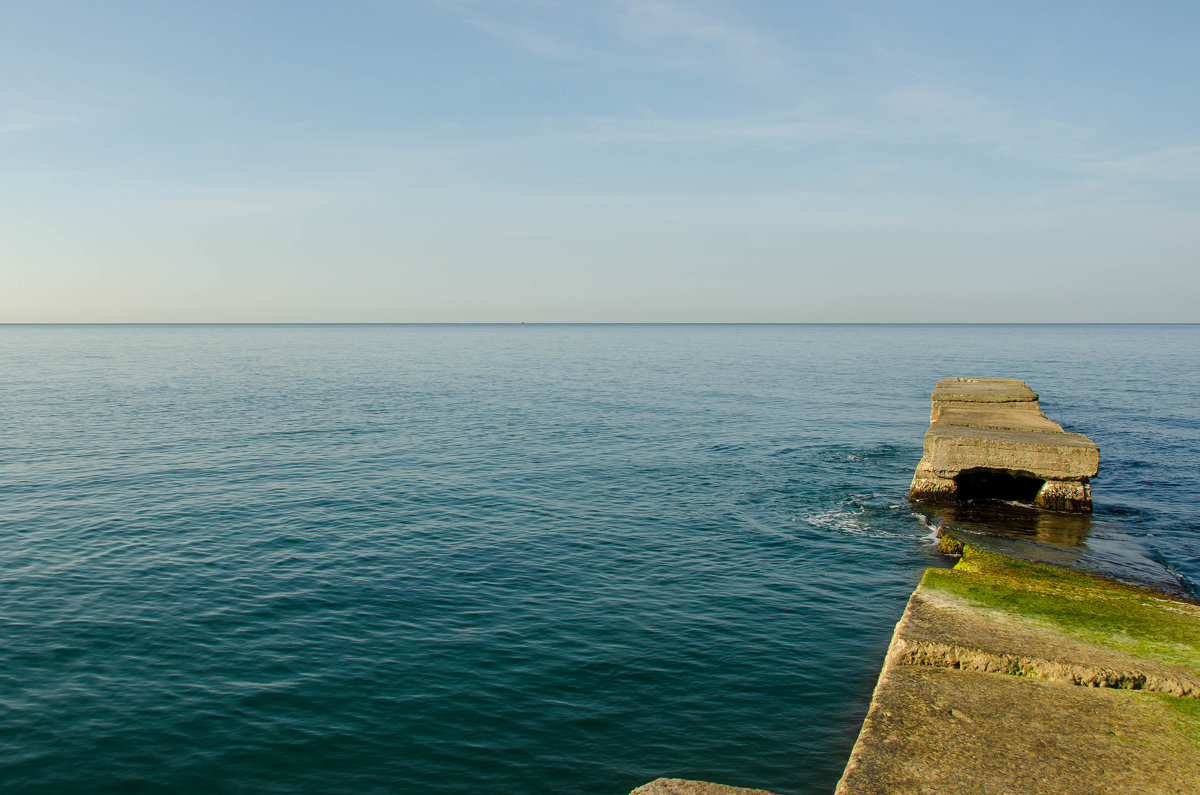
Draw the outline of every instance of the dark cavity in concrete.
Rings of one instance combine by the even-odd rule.
[[[989,468],[972,468],[960,472],[953,479],[956,485],[958,499],[964,501],[999,500],[1032,504],[1046,481],[1028,473]]]

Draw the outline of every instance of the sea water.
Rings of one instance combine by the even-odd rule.
[[[860,725],[893,626],[924,567],[949,564],[929,543],[934,524],[978,521],[912,508],[905,497],[928,421],[930,389],[945,375],[1023,377],[1040,395],[1047,415],[1100,444],[1095,516],[1060,533],[1010,532],[1013,541],[1113,575],[1191,589],[1200,573],[1200,326],[405,326],[0,326],[0,788],[5,791],[621,793],[660,775],[707,779],[789,793],[831,792]]]

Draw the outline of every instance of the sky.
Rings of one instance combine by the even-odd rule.
[[[37,0],[0,0],[0,322],[1200,322],[1200,3],[1185,2],[799,2],[795,0]]]

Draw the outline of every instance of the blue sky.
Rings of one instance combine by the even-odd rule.
[[[453,0],[0,2],[0,322],[249,321],[767,321],[1200,321],[1200,6],[1194,3],[772,2],[765,0]]]

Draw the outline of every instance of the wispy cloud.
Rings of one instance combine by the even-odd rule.
[[[643,117],[639,118],[608,118],[579,120],[553,134],[556,140],[593,144],[634,144],[689,143],[719,145],[757,144],[827,140],[862,134],[862,126],[856,123],[832,119],[799,120],[754,118],[708,119]]]
[[[540,57],[557,60],[576,62],[592,62],[613,59],[613,54],[593,45],[583,38],[568,35],[556,30],[543,28],[527,20],[496,13],[494,9],[482,10],[473,7],[474,3],[468,4],[454,2],[464,12],[463,21],[516,48]]]
[[[666,42],[673,44],[667,55],[677,65],[696,68],[709,66],[714,58],[743,75],[764,77],[778,74],[786,62],[783,51],[766,31],[756,28],[737,18],[728,8],[719,13],[713,9],[702,11],[696,3],[683,3],[676,0],[626,0],[621,18],[621,28],[629,36],[656,45]]]
[[[907,116],[944,119],[951,118],[974,117],[982,114],[993,115],[995,111],[993,103],[988,102],[978,95],[962,91],[957,91],[926,82],[914,82],[895,87],[884,95],[884,102],[894,110]]]
[[[1087,163],[1085,168],[1103,175],[1139,180],[1156,181],[1184,181],[1200,179],[1200,144],[1164,148],[1132,155],[1099,159]]]
[[[1096,143],[1097,131],[1083,124],[1032,113],[1021,106],[955,85],[933,81],[913,81],[890,89],[881,94],[877,103],[879,113],[874,120],[877,140],[933,140],[991,152],[1004,157],[1050,167],[1074,170],[1082,152]]]
[[[16,113],[5,116],[0,116],[0,134],[23,132],[43,128],[62,121],[61,117],[44,114],[26,113]]]
[[[1038,124],[1002,104],[976,92],[928,81],[917,81],[896,86],[882,93],[878,104],[879,122],[886,125],[886,136],[893,138],[916,137],[933,138],[971,144],[992,144],[1006,148],[1021,147],[1032,137],[1045,137],[1034,132]]]
[[[463,130],[436,124],[354,142],[330,142],[317,139],[290,139],[287,148],[304,156],[345,163],[370,163],[379,168],[426,171],[481,158],[492,159],[539,151],[549,147],[573,148],[690,145],[716,147],[788,146],[794,144],[862,139],[871,132],[860,122],[831,118],[751,114],[738,117],[665,116],[645,115],[516,119]]]
[[[481,0],[432,0],[456,14],[463,21],[516,48],[541,57],[574,62],[598,63],[602,66],[677,71],[722,71],[733,77],[759,79],[778,74],[786,60],[786,50],[773,41],[768,31],[760,30],[738,18],[735,5],[683,3],[678,0],[603,0],[574,4],[552,3],[541,0],[507,0],[488,2]]]
[[[156,212],[190,217],[223,218],[244,218],[301,213],[324,208],[336,203],[337,197],[328,192],[302,189],[283,189],[231,187],[227,189],[196,189],[192,191],[173,189],[158,195],[151,195],[137,199],[135,203],[145,203]]]

